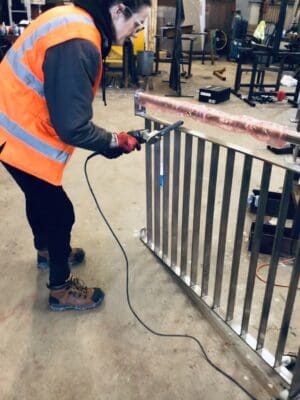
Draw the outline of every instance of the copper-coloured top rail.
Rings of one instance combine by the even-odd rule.
[[[147,94],[142,92],[136,92],[136,101],[139,106],[154,108],[162,112],[170,112],[180,116],[192,118],[200,122],[214,125],[233,132],[242,132],[250,134],[257,139],[264,142],[273,147],[280,148],[289,143],[300,145],[300,133],[290,131],[288,128],[279,124],[254,118],[246,115],[233,115],[202,105],[194,104],[165,97]]]

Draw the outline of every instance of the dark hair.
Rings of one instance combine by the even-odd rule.
[[[73,3],[87,11],[93,18],[95,22],[97,29],[101,32],[102,38],[102,55],[104,59],[109,52],[113,41],[115,37],[115,33],[109,9],[113,6],[117,4],[124,4],[128,9],[125,8],[126,12],[124,12],[125,18],[130,18],[133,12],[137,12],[141,7],[146,6],[151,6],[151,0],[84,0],[73,0]]]
[[[152,0],[123,0],[125,1],[117,0],[108,0],[109,6],[109,8],[117,4],[118,4],[122,3],[123,4],[127,7],[133,12],[137,12],[140,8],[144,6],[149,6],[150,8],[152,4]],[[126,15],[128,17],[132,16],[131,15],[130,11],[124,15]]]

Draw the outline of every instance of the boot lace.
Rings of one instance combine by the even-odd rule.
[[[81,295],[87,296],[88,289],[84,282],[78,278],[71,275],[69,279],[69,283],[70,293],[72,290],[72,295],[76,297],[81,297]],[[74,291],[71,289],[75,289]]]

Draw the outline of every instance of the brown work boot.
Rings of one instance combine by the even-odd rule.
[[[73,248],[69,256],[68,261],[69,267],[73,267],[82,264],[85,258],[85,253],[83,249],[81,248]],[[49,268],[49,255],[48,250],[39,250],[37,254],[37,267],[40,269],[45,269]]]
[[[101,304],[105,296],[103,291],[99,288],[87,288],[83,282],[74,276],[70,275],[69,279],[63,284],[58,286],[53,286],[47,285],[50,290],[49,301],[49,308],[54,311],[61,311],[74,309],[75,310],[86,310],[94,308]]]

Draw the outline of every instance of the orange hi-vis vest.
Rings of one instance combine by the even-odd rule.
[[[86,39],[93,43],[101,54],[101,36],[95,25],[91,16],[81,8],[71,5],[54,8],[42,14],[27,27],[8,52],[0,65],[0,160],[23,171],[55,185],[61,185],[63,172],[67,162],[74,151],[74,147],[66,144],[59,137],[51,123],[44,92],[43,64],[47,49],[63,42],[73,39]],[[102,72],[102,63],[101,61],[97,78],[94,84],[94,96],[98,88]],[[63,81],[57,83],[63,85]]]

